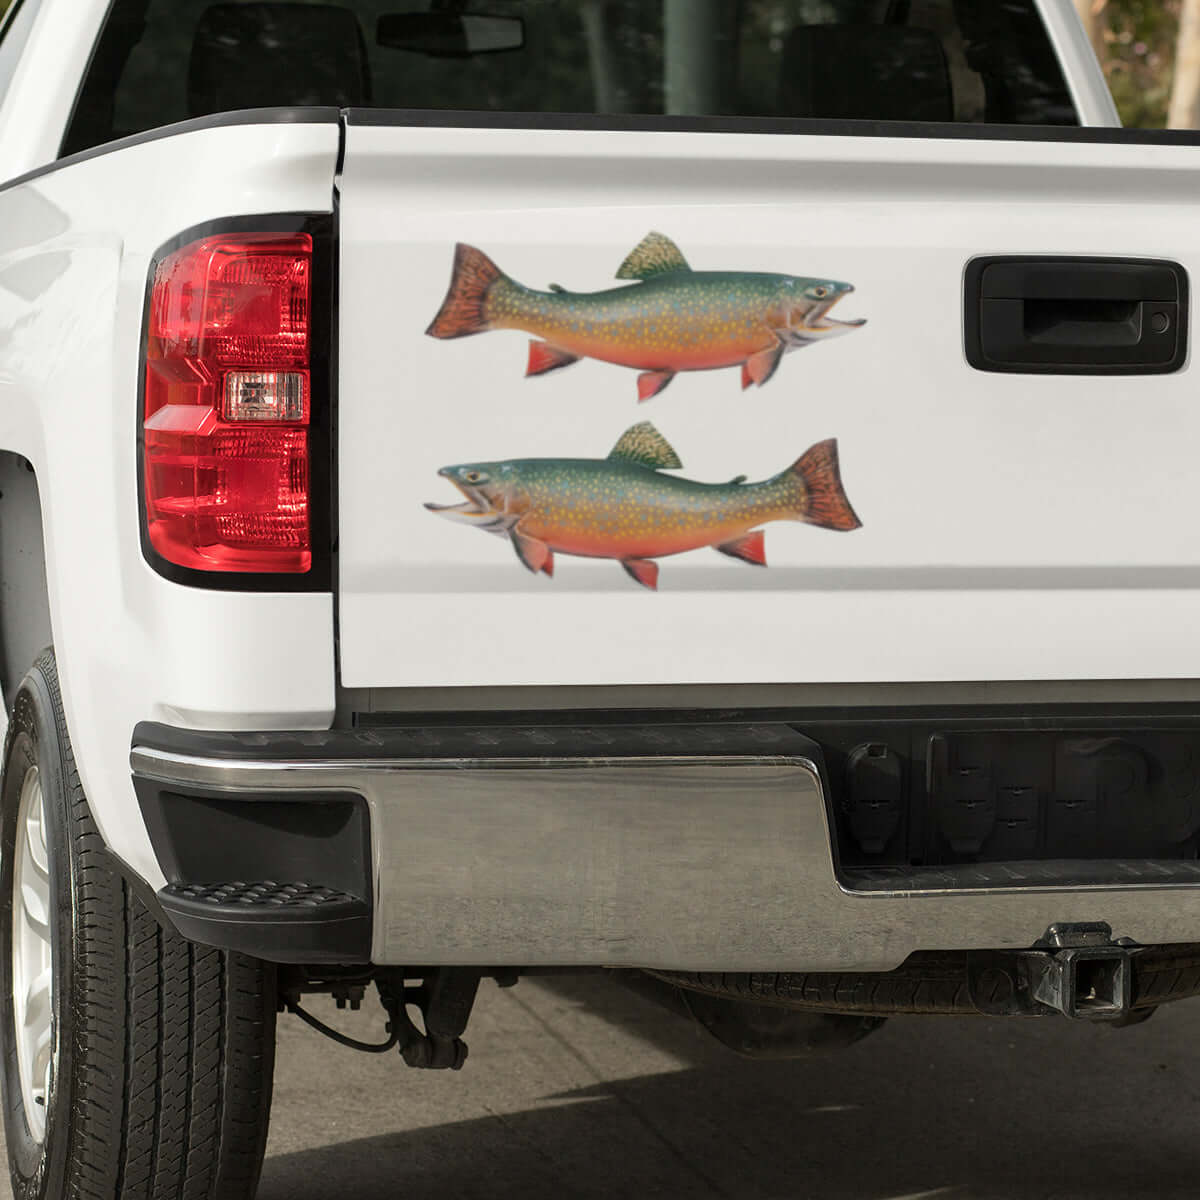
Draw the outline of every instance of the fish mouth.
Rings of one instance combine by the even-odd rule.
[[[439,475],[449,480],[465,498],[463,502],[456,504],[438,504],[427,501],[424,506],[430,512],[454,521],[484,527],[500,523],[503,519],[501,514],[496,511],[486,497],[476,490],[454,478],[445,471],[440,471]]]
[[[860,318],[847,321],[836,320],[829,317],[829,312],[853,289],[851,288],[815,305],[805,314],[801,324],[791,331],[802,339],[833,333],[844,333],[861,327],[867,323],[866,319]]]

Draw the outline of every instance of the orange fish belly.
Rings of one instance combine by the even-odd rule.
[[[716,341],[702,341],[693,345],[671,344],[658,346],[642,344],[634,340],[609,342],[581,342],[581,348],[563,347],[581,356],[641,370],[693,371],[725,368],[739,365],[755,354],[776,344],[774,336],[767,331],[758,340]]]
[[[758,522],[733,520],[701,527],[614,530],[576,528],[569,525],[534,522],[523,523],[522,528],[557,552],[584,557],[619,559],[648,559],[665,557],[722,544],[740,537]]]
[[[635,325],[627,329],[580,332],[560,323],[548,322],[527,330],[577,357],[593,359],[640,370],[692,371],[725,368],[739,365],[752,356],[777,345],[776,335],[763,324],[754,329],[697,326],[669,333],[654,333]]]

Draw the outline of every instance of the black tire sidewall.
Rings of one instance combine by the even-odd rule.
[[[64,734],[57,717],[56,686],[38,665],[25,677],[14,703],[5,742],[3,783],[0,792],[0,1047],[3,1051],[4,1119],[9,1162],[16,1200],[34,1200],[57,1195],[57,1187],[65,1180],[70,1138],[70,1081],[73,1073],[71,996],[73,981],[73,877],[68,829],[68,763]],[[52,1004],[57,1057],[47,1104],[45,1141],[39,1144],[31,1136],[25,1112],[17,1060],[13,994],[14,872],[20,793],[29,766],[37,765],[43,794],[51,882]]]

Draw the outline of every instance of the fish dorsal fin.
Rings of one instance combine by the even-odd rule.
[[[644,422],[631,427],[620,439],[609,455],[609,459],[629,462],[655,469],[674,469],[682,467],[681,461],[673,448],[651,423]]]
[[[615,278],[622,280],[645,280],[659,275],[682,271],[691,271],[690,267],[682,253],[673,241],[661,233],[651,232],[626,258]]]

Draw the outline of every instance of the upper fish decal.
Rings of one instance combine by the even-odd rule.
[[[656,590],[659,570],[655,559],[707,547],[758,566],[766,566],[763,525],[773,521],[796,521],[838,531],[852,531],[862,525],[846,497],[841,481],[836,440],[818,443],[781,473],[763,482],[747,483],[744,475],[723,484],[706,484],[663,473],[683,466],[674,450],[650,423],[640,423],[626,432],[606,459],[523,459],[447,466],[437,472],[457,487],[466,500],[456,505],[426,504],[437,515],[510,539],[519,560],[531,571],[553,576],[555,553],[617,560],[640,585]]]
[[[678,372],[741,367],[742,388],[768,383],[789,351],[848,333],[864,325],[866,320],[836,321],[827,314],[853,287],[850,283],[770,273],[693,271],[674,242],[654,231],[627,257],[616,277],[633,285],[592,293],[574,293],[554,283],[546,293],[528,288],[505,275],[482,250],[458,243],[448,295],[426,334],[443,340],[503,329],[524,331],[538,338],[530,344],[527,375],[540,375],[588,357],[638,370],[638,401],[647,401],[668,386]]]

